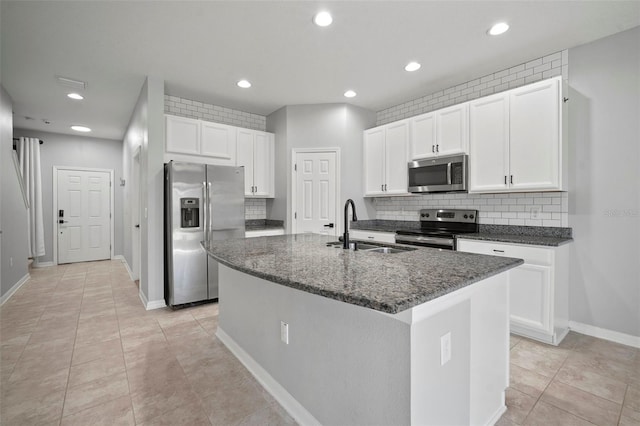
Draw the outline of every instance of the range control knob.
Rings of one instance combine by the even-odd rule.
[[[428,218],[429,216],[430,218],[430,214],[428,213],[424,215]]]
[[[464,219],[467,219],[468,217],[468,216],[466,213],[464,216]]]
[[[468,218],[473,219],[474,217],[474,215],[472,214],[468,216],[470,217]]]

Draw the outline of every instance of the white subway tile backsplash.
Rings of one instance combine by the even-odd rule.
[[[183,98],[175,96],[165,95],[164,100],[164,107],[165,113],[191,118],[232,125],[252,129],[266,131],[266,117],[260,115],[232,109],[216,105],[209,104],[198,101]]]
[[[245,201],[245,219],[266,219],[266,199],[250,199],[246,198]]]
[[[479,223],[484,224],[505,224],[523,226],[540,226],[567,227],[568,220],[568,196],[567,192],[531,193],[470,194],[425,194],[408,197],[386,197],[375,198],[373,204],[376,210],[376,218],[386,220],[418,220],[418,210],[425,208],[432,208],[445,207],[463,209],[477,209],[479,213]],[[537,210],[534,220],[532,210]],[[537,205],[540,209],[531,209]],[[551,204],[557,200],[559,204]]]

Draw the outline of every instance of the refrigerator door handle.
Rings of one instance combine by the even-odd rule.
[[[204,243],[208,243],[209,238],[208,231],[208,216],[207,212],[208,208],[207,197],[207,183],[208,182],[204,181],[202,187],[202,207],[203,221],[204,239]]]

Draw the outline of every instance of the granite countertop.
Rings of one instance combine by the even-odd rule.
[[[250,219],[245,221],[245,231],[257,231],[273,229],[284,229],[284,222],[280,220],[258,219]]]
[[[461,234],[457,238],[520,244],[546,246],[559,246],[573,241],[571,228],[500,225],[491,225],[479,224],[479,233],[467,234]],[[351,223],[351,229],[356,229],[385,232],[395,232],[399,230],[414,231],[420,229],[420,222],[416,221],[372,220],[363,220]]]
[[[206,249],[211,256],[223,264],[239,271],[289,287],[352,304],[392,314],[400,312],[459,289],[522,264],[522,259],[490,256],[427,248],[392,254],[347,250],[326,246],[328,242],[335,241],[335,237],[312,234],[289,235],[220,241],[212,241]]]

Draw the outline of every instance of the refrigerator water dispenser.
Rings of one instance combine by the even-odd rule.
[[[180,198],[181,208],[181,228],[199,228],[199,198]]]

